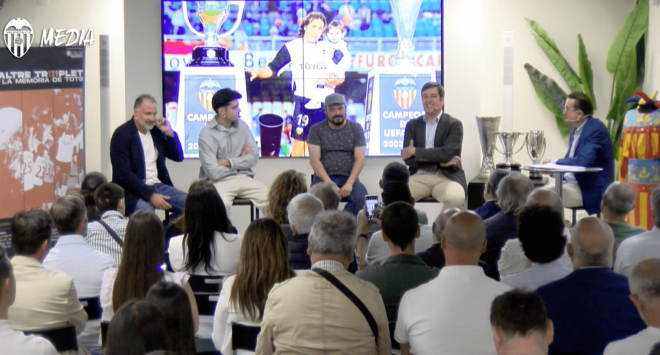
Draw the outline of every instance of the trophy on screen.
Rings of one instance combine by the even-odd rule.
[[[526,138],[527,151],[529,156],[532,160],[534,164],[538,164],[541,160],[545,152],[546,146],[546,141],[544,137],[544,131],[540,130],[531,130]],[[531,170],[530,173],[530,179],[540,180],[543,178],[540,172]]]
[[[517,141],[521,137],[526,137],[528,133],[514,132],[496,132],[499,139],[502,144],[504,151],[500,151],[497,147],[494,148],[505,156],[505,161],[497,164],[496,167],[499,169],[513,170],[520,171],[521,164],[513,160],[513,155],[521,151],[525,146],[525,138],[521,141],[524,142],[518,150],[514,152]]]
[[[415,67],[414,46],[413,37],[416,23],[423,0],[390,0],[396,28],[399,40],[397,53],[394,59],[393,67]]]
[[[237,30],[241,22],[244,6],[244,1],[196,1],[197,9],[197,14],[203,28],[203,32],[199,32],[191,23],[188,17],[187,1],[182,2],[185,21],[189,29],[197,35],[204,38],[204,45],[195,47],[193,51],[190,66],[234,66],[229,60],[229,53],[227,48],[218,44],[219,40],[228,36]],[[234,5],[238,7],[237,19],[231,29],[223,33],[220,32],[229,16],[230,10],[230,5]]]
[[[498,130],[501,116],[496,116],[494,117],[476,117],[479,136],[481,143],[483,158],[480,171],[478,175],[478,178],[486,179],[495,168],[493,157],[497,140],[496,134]]]

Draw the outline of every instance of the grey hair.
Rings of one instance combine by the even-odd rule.
[[[443,233],[447,223],[452,216],[461,211],[460,209],[456,208],[448,208],[441,212],[436,218],[434,222],[435,228],[433,232],[433,239],[436,243],[440,242]]]
[[[135,101],[134,105],[134,109],[138,109],[141,108],[142,104],[145,99],[147,99],[154,103],[157,107],[157,102],[155,98],[151,95],[147,94],[141,94]]]
[[[528,177],[518,172],[512,172],[501,181],[497,190],[498,204],[504,213],[512,213],[517,216],[525,206],[528,195],[533,191],[534,185]]]
[[[653,214],[654,219],[654,223],[657,228],[660,228],[660,188],[657,188],[653,191],[651,200],[652,208],[654,215]]]
[[[653,301],[660,301],[660,259],[656,258],[650,258],[652,259],[643,260],[633,268],[629,278],[629,285],[631,294],[638,296],[641,301],[647,305]]]
[[[351,214],[347,212],[333,210],[335,211],[326,211],[318,215],[314,220],[309,237],[309,246],[313,254],[326,255],[338,255],[345,258],[349,258],[353,256],[357,243],[357,223],[355,217]]]
[[[633,210],[636,199],[635,191],[626,183],[617,181],[611,184],[604,193],[602,200],[604,204],[610,212],[618,216],[625,216]]]
[[[324,211],[324,207],[322,201],[315,196],[309,193],[303,193],[295,196],[289,203],[287,207],[287,213],[290,225],[293,227],[298,234],[308,234],[311,230],[314,219],[318,214]]]
[[[328,182],[324,182],[314,185],[310,188],[309,192],[318,198],[322,201],[325,209],[325,211],[332,210],[337,210],[340,204],[341,198],[337,191],[337,186],[334,182],[330,181]]]
[[[503,178],[504,178],[509,175],[510,172],[506,170],[502,169],[496,169],[495,171],[491,172],[489,177],[487,181],[487,185],[490,186],[491,195],[492,195],[496,200],[498,196],[497,194],[497,190]]]

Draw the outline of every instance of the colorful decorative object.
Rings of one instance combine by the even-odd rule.
[[[626,220],[630,225],[639,226],[650,230],[654,224],[651,206],[651,195],[653,190],[660,185],[660,101],[656,101],[657,92],[650,97],[639,91],[635,91],[635,97],[626,100],[626,104],[635,103],[636,107],[627,111],[624,120],[619,152],[619,180],[628,182],[636,192],[637,196],[635,207]]]

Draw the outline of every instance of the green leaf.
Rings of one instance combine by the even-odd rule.
[[[533,35],[539,45],[564,79],[572,92],[583,92],[582,84],[579,77],[559,51],[554,40],[551,39],[548,34],[539,24],[532,20],[526,19],[533,31]]]
[[[524,67],[527,71],[535,91],[543,105],[554,115],[561,134],[566,139],[570,130],[570,129],[563,119],[563,107],[567,98],[567,95],[555,81],[540,72],[527,62]]]
[[[618,76],[621,69],[627,68],[632,58],[631,53],[635,53],[637,45],[647,31],[648,23],[648,11],[649,7],[648,0],[639,0],[633,10],[628,16],[621,31],[617,35],[614,41],[611,45],[609,49],[606,63],[606,67],[609,72]]]
[[[582,83],[583,91],[589,98],[593,105],[595,111],[596,108],[596,103],[595,96],[593,90],[593,75],[591,63],[589,60],[583,40],[580,34],[578,35],[579,47],[579,73],[580,79]]]

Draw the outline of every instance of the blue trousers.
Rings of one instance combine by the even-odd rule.
[[[174,221],[182,215],[187,195],[186,193],[172,186],[165,184],[159,183],[152,186],[154,192],[169,197],[167,201],[172,207],[169,211],[171,212],[170,219]],[[154,206],[148,201],[141,199],[139,199],[136,205],[135,211],[143,210],[155,212]]]
[[[343,210],[351,213],[356,216],[360,210],[362,210],[365,204],[365,197],[368,193],[366,189],[362,183],[356,178],[351,194],[347,198],[347,203]],[[329,175],[330,179],[341,188],[345,184],[348,179],[348,176],[338,175]],[[312,186],[321,182],[322,182],[318,177],[314,176]]]

